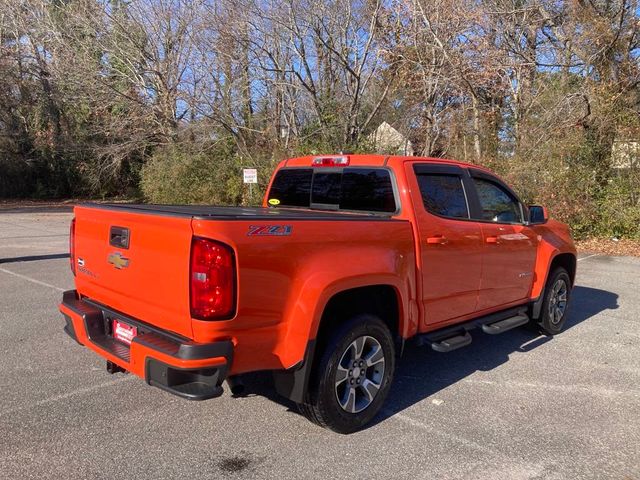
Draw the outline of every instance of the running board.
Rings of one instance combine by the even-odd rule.
[[[472,338],[468,331],[459,328],[455,330],[446,330],[433,335],[428,334],[418,336],[417,338],[419,346],[430,345],[432,349],[438,352],[445,353],[467,346],[472,342]]]
[[[529,322],[529,317],[523,313],[518,314],[518,315],[511,317],[495,322],[482,325],[482,329],[485,333],[493,335],[502,333],[525,324]]]
[[[468,345],[472,343],[472,338],[468,331],[475,328],[482,328],[483,332],[494,335],[502,333],[525,324],[529,321],[525,306],[522,305],[514,307],[477,318],[455,325],[429,332],[420,334],[416,336],[417,344],[419,346],[429,345],[434,350],[438,352],[449,352]]]
[[[444,353],[448,352],[467,346],[472,342],[472,338],[468,331],[464,331],[464,333],[437,341],[431,342],[431,348],[438,352]]]

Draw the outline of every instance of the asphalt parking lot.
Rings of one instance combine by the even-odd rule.
[[[229,393],[208,402],[188,402],[149,386],[134,376],[108,374],[101,359],[66,336],[57,306],[63,291],[74,286],[66,257],[69,213],[61,208],[0,208],[0,476],[7,479],[80,478],[128,479],[191,478],[406,478],[445,479],[640,479],[640,258],[582,255],[567,331],[552,339],[519,329],[494,337],[477,333],[471,346],[445,355],[411,346],[401,361],[387,406],[371,428],[347,437],[317,428],[297,414],[293,405],[276,398],[268,375],[251,375],[246,398],[232,398]]]

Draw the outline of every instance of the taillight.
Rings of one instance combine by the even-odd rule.
[[[191,250],[190,297],[191,313],[192,317],[205,320],[220,319],[227,319],[233,316],[235,309],[235,263],[234,254],[230,247],[217,242],[201,238],[193,238]]]
[[[70,268],[74,276],[76,275],[75,260],[75,234],[76,220],[74,216],[71,221],[70,227],[69,240]]]
[[[312,166],[317,167],[340,167],[349,165],[349,161],[348,157],[344,156],[327,156],[325,157],[317,157],[313,158],[312,162]]]

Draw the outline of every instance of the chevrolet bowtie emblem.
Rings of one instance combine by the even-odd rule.
[[[110,254],[108,257],[108,263],[112,264],[117,269],[121,269],[125,268],[129,266],[129,259],[123,256],[118,252],[117,252]]]

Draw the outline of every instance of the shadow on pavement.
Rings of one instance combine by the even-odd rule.
[[[74,203],[60,203],[54,202],[50,203],[44,202],[30,202],[8,202],[4,203],[0,202],[0,214],[7,213],[70,213],[73,211]]]
[[[526,328],[517,328],[503,334],[494,336],[485,334],[478,330],[472,331],[473,341],[470,346],[448,353],[438,353],[428,347],[418,347],[412,342],[408,342],[402,358],[398,362],[393,385],[382,411],[369,426],[377,424],[474,373],[478,371],[489,371],[507,362],[511,353],[518,352],[528,352],[548,342],[553,341],[553,337],[540,335]],[[588,287],[576,286],[573,291],[569,314],[565,327],[565,331],[587,320],[601,312],[618,308],[618,295],[611,292]],[[292,411],[298,412],[294,403],[276,394],[270,374],[260,372],[242,376],[246,384],[246,394],[264,396],[287,407]]]
[[[569,314],[564,329],[566,330],[592,317],[605,310],[614,310],[618,308],[618,295],[608,291],[588,287],[578,286],[576,285],[572,291],[572,295]]]
[[[71,213],[73,210],[73,205],[55,205],[11,206],[6,206],[0,205],[0,214],[9,213],[13,214],[17,213],[28,214],[57,213]]]
[[[12,263],[37,261],[46,260],[56,259],[69,258],[69,253],[61,253],[59,254],[52,254],[42,255],[26,256],[6,258],[0,258],[0,264]]]

